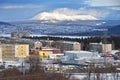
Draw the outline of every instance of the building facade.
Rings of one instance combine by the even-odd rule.
[[[12,32],[11,35],[11,37],[20,38],[25,37],[29,37],[30,35],[30,33],[28,32]]]
[[[17,59],[22,57],[23,58],[27,58],[25,57],[29,56],[29,45],[27,44],[1,44],[0,47],[0,60],[3,61],[14,61],[19,60]]]
[[[100,52],[100,53],[104,53],[112,51],[112,44],[108,44],[98,43],[90,43],[90,50],[94,50]]]
[[[16,44],[15,47],[15,57],[24,58],[28,56],[29,56],[29,45],[27,44]]]
[[[41,48],[42,47],[42,43],[40,41],[36,41],[35,43],[34,41],[34,48]]]
[[[64,54],[64,58],[62,60],[63,63],[67,63],[76,64],[81,64],[85,62],[90,60],[91,59],[99,57],[98,54],[98,53],[86,51],[65,51]]]
[[[2,61],[2,46],[0,44],[0,61]]]
[[[78,51],[81,50],[81,44],[78,42],[66,41],[57,41],[54,43],[54,47],[59,48],[57,49],[61,49],[61,51],[65,51],[74,50]]]
[[[1,51],[2,49],[1,53],[2,51],[1,55],[1,59],[4,60],[15,60],[15,48],[13,44],[1,44]]]

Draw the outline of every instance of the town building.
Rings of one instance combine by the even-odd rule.
[[[52,47],[54,42],[56,41],[51,40],[47,39],[49,40],[40,40],[41,43],[42,41],[42,46],[47,47]]]
[[[25,37],[29,37],[30,35],[30,33],[28,32],[12,32],[11,35],[11,37],[20,38]]]
[[[0,61],[2,61],[2,46],[0,44]]]
[[[25,58],[25,57],[29,56],[29,45],[27,44],[16,44],[15,47],[15,57],[21,58]]]
[[[61,49],[61,51],[65,51],[74,50],[78,51],[81,50],[81,44],[78,42],[66,41],[57,41],[53,44],[54,46],[55,47],[59,49]]]
[[[27,44],[1,44],[0,47],[0,60],[3,61],[15,61],[19,59],[20,58],[27,58],[25,57],[29,56],[29,45]]]
[[[61,50],[56,48],[48,47],[42,47],[41,50],[44,51],[53,51],[51,52],[58,54],[56,53],[61,53]]]
[[[42,47],[40,51],[39,49],[39,55],[41,59],[49,59],[49,55],[53,54],[57,54],[61,53],[61,50],[59,49],[47,47]]]
[[[108,44],[98,43],[90,43],[90,50],[99,51],[97,52],[104,53],[112,51],[112,44]]]
[[[36,41],[35,43],[34,41],[34,48],[41,48],[42,47],[42,43],[40,41]]]
[[[65,51],[64,54],[64,56],[62,60],[61,58],[62,62],[63,63],[76,64],[85,64],[85,62],[86,62],[95,58],[96,58],[100,57],[97,52],[83,51]]]
[[[102,53],[104,53],[112,51],[112,44],[102,44]]]
[[[42,46],[47,47],[54,47],[58,49],[61,49],[62,53],[63,51],[74,50],[78,50],[76,51],[81,50],[81,44],[79,42],[65,41],[60,41],[46,40],[41,40],[42,44]]]
[[[15,46],[12,44],[1,44],[1,58],[0,56],[1,60],[5,61],[8,60],[16,60],[15,55]]]

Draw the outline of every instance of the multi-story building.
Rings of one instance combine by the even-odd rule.
[[[81,44],[79,42],[65,41],[60,41],[46,40],[41,40],[42,44],[42,46],[53,47],[59,49],[61,49],[61,51],[65,51],[74,50],[81,50]]]
[[[34,48],[38,48],[42,47],[42,43],[40,41],[36,41],[35,43],[34,41]]]
[[[23,57],[24,58],[28,56],[29,56],[29,45],[27,44],[1,44],[0,47],[0,60],[3,61],[9,61],[14,60],[12,61],[19,60],[17,59]]]
[[[98,43],[90,43],[90,50],[95,50],[101,52],[99,53],[104,53],[112,51],[112,44],[108,44]]]
[[[24,58],[28,56],[29,56],[29,45],[27,44],[16,44],[15,47],[15,57],[20,57]]]
[[[2,61],[2,46],[0,44],[0,61]]]
[[[29,37],[30,35],[30,33],[28,32],[12,32],[11,35],[11,37],[21,38],[22,37]]]
[[[12,44],[1,44],[1,53],[2,51],[1,55],[1,59],[4,60],[15,60],[15,46]]]
[[[102,53],[104,53],[112,51],[112,44],[102,44]]]
[[[44,46],[51,47],[55,41],[51,40],[40,40],[41,43],[42,41],[42,46]]]
[[[66,41],[56,41],[54,45],[54,47],[61,49],[61,51],[65,51],[74,50],[78,51],[81,50],[81,44],[78,42]]]

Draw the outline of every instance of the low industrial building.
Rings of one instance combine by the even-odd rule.
[[[63,63],[77,64],[81,64],[85,63],[85,62],[90,60],[91,59],[95,58],[100,57],[97,52],[81,51],[65,51],[64,53],[64,57],[65,58],[61,59]]]

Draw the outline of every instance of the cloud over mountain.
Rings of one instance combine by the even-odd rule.
[[[39,20],[48,22],[52,22],[65,21],[70,21],[83,20],[97,20],[97,18],[92,15],[88,14],[84,14],[82,11],[78,10],[73,10],[66,8],[59,8],[61,9],[57,9],[50,12],[43,12],[39,14],[32,18],[34,20]]]

